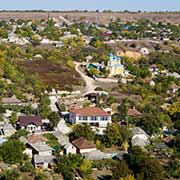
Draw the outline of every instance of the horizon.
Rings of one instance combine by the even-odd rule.
[[[153,0],[146,2],[148,1],[142,0],[137,0],[133,2],[130,0],[122,1],[124,0],[111,0],[111,2],[106,2],[109,0],[104,0],[104,2],[97,0],[86,1],[84,4],[84,0],[70,0],[66,1],[62,0],[30,0],[25,2],[24,0],[13,0],[13,4],[11,0],[6,0],[6,2],[1,3],[1,6],[0,11],[31,11],[35,10],[48,11],[77,11],[75,10],[83,11],[87,10],[90,11],[94,11],[98,10],[101,11],[105,10],[120,11],[126,11],[135,12],[140,11],[145,12],[143,11],[150,12],[179,12],[180,10],[180,1],[178,0],[171,0],[173,1],[166,0]]]

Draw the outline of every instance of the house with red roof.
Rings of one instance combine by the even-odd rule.
[[[70,123],[75,124],[87,124],[93,127],[102,128],[106,128],[109,123],[110,125],[111,121],[111,114],[110,114],[99,108],[95,107],[84,107],[86,108],[72,109],[70,110],[69,119]]]
[[[135,107],[128,109],[127,115],[131,117],[138,117],[142,115],[142,113],[138,111]]]
[[[43,119],[39,116],[20,116],[18,120],[20,128],[22,129],[26,129],[27,131],[32,133],[33,132],[41,131],[43,123],[42,120]]]
[[[86,153],[93,151],[97,150],[96,149],[96,145],[91,143],[91,142],[86,139],[82,137],[81,137],[77,139],[76,139],[70,143],[77,149],[77,153],[83,154]]]

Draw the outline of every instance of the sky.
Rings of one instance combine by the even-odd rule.
[[[143,11],[180,11],[180,0],[0,0],[0,10],[32,10],[36,9],[47,10],[95,10],[99,9],[100,10],[125,10],[136,11],[140,10]]]

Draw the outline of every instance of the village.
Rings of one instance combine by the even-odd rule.
[[[156,23],[145,19],[133,22],[121,22],[120,19],[113,20],[109,24],[89,23],[83,17],[78,21],[72,22],[66,17],[53,18],[48,13],[48,18],[37,21],[17,19],[12,19],[8,21],[0,21],[0,108],[0,172],[3,173],[7,170],[21,171],[22,179],[35,178],[45,173],[49,179],[67,180],[76,179],[95,180],[93,179],[115,180],[119,179],[120,173],[124,170],[127,176],[137,177],[141,175],[143,180],[161,180],[157,178],[162,176],[166,179],[173,179],[180,178],[180,165],[179,161],[180,139],[179,133],[180,129],[180,45],[180,34],[179,25],[175,24]],[[136,168],[135,158],[142,158],[140,169],[145,169],[146,174],[140,174]],[[176,164],[175,170],[170,164]],[[151,174],[155,175],[152,179]]]

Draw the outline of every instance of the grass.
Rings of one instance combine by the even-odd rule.
[[[60,146],[58,142],[58,141],[53,134],[52,134],[46,133],[48,134],[43,134],[43,138],[44,137],[48,140],[47,143],[49,146],[54,147],[60,147]]]
[[[41,60],[38,60],[34,61],[27,61],[19,63],[19,66],[21,70],[30,74],[36,74],[39,79],[46,85],[49,85],[53,87],[58,87],[63,89],[66,90],[73,87],[74,86],[80,86],[82,83],[81,77],[80,76],[75,70],[73,67],[71,68],[65,64],[62,64],[60,65],[50,61]]]

